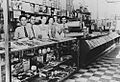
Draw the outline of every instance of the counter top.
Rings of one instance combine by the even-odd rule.
[[[74,33],[69,33],[65,35],[68,37],[76,37],[81,36],[82,38],[83,34],[82,32],[78,33],[80,32],[72,32]]]
[[[83,32],[72,32],[65,35],[68,37],[83,37]],[[91,38],[92,37],[96,37],[103,36],[108,34],[108,32],[102,32],[104,33],[96,32],[91,33],[93,34],[89,34]]]
[[[46,39],[40,40],[35,39],[31,40],[24,40],[20,41],[22,40],[18,41],[13,41],[9,42],[11,43],[11,47],[9,48],[11,48],[11,52],[23,50],[28,50],[34,48],[41,47],[49,45],[54,45],[55,44],[64,42],[76,39],[77,38],[65,38],[61,39],[56,39],[50,40]],[[0,54],[2,54],[6,51],[4,49],[5,43],[6,42],[0,42],[0,46],[1,50],[0,49]]]

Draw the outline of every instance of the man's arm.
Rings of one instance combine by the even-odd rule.
[[[12,39],[18,39],[19,37],[19,29],[17,27],[14,33],[14,38]]]

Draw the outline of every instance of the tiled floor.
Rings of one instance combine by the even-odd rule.
[[[81,69],[71,77],[64,82],[120,82],[120,45],[118,45],[114,50],[109,53],[106,54],[102,57],[96,60],[98,61],[94,62],[87,67],[83,69]]]

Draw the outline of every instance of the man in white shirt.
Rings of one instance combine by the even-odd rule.
[[[67,21],[65,16],[63,16],[61,20],[62,22],[62,27],[64,31],[64,33],[67,33],[68,32],[68,28]]]
[[[14,35],[14,39],[19,39],[28,38],[32,38],[33,36],[31,29],[27,24],[27,16],[23,15],[22,14],[19,18],[19,19],[21,26],[16,28]]]
[[[30,27],[31,27],[32,32],[33,36],[33,38],[41,38],[39,37],[43,38],[42,37],[39,26],[37,25],[35,25],[35,20],[36,20],[35,16],[31,15],[29,19],[30,19],[30,23],[26,24]]]
[[[65,37],[66,37],[66,33],[70,32],[68,30],[68,26],[66,22],[67,22],[66,17],[64,15],[61,19],[62,24],[59,25],[56,29],[56,38],[61,38],[61,39]]]

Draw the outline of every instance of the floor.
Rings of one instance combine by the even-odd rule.
[[[64,82],[120,82],[120,45],[117,45],[115,49],[110,52],[106,54],[102,57],[98,59],[87,67],[83,69],[81,69],[76,73]]]

